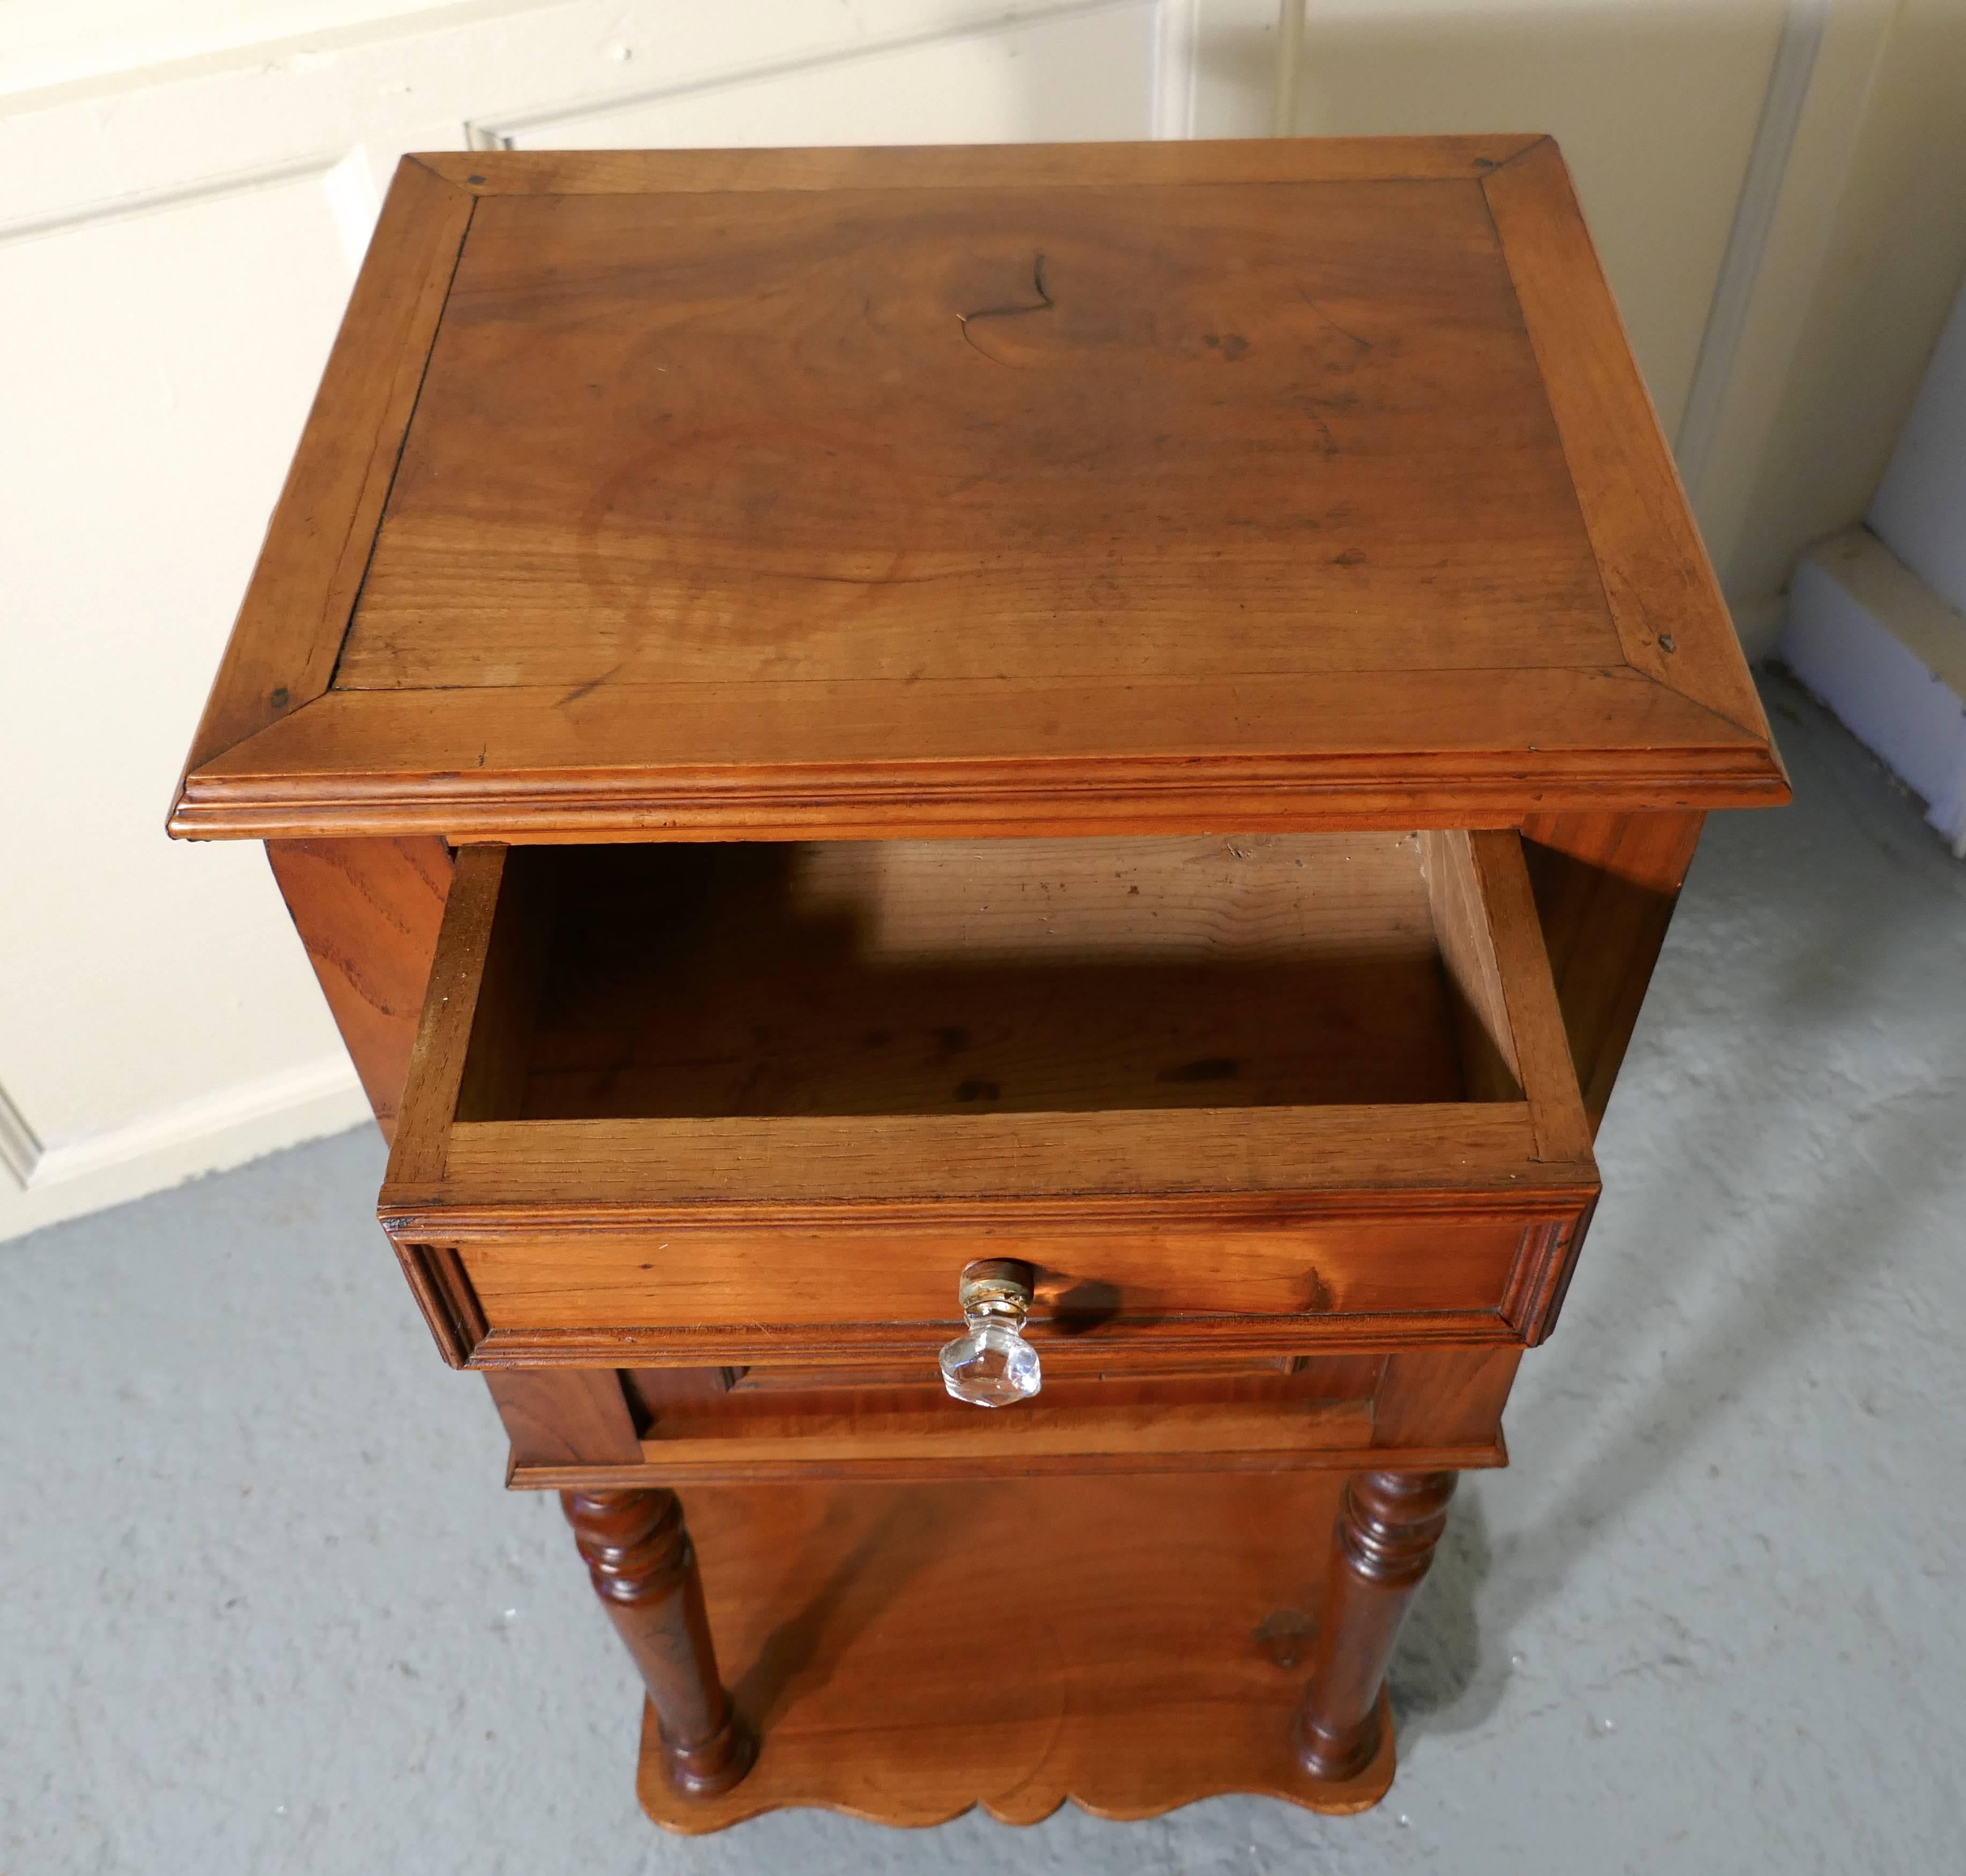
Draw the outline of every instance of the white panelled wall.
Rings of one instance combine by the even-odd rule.
[[[171,845],[161,831],[172,785],[386,180],[401,153],[418,149],[1030,140],[1265,134],[1275,114],[1278,10],[1274,0],[763,0],[720,8],[646,0],[466,4],[413,11],[382,0],[9,0],[0,10],[0,769],[8,818],[0,912],[0,1238],[359,1119],[360,1096],[256,847]],[[1766,619],[1799,548],[1862,512],[1966,256],[1966,112],[1930,71],[1959,44],[1962,0],[1307,0],[1291,121],[1303,133],[1546,128],[1564,143],[1639,354],[1745,623]],[[1838,443],[1797,494],[1796,410]],[[1888,234],[1855,290],[1850,270]]]
[[[367,1109],[256,845],[171,845],[162,825],[176,775],[391,170],[406,150],[462,147],[1133,138],[1188,133],[1196,17],[1185,1],[858,0],[821,8],[789,0],[720,9],[666,5],[469,5],[411,14],[376,4],[148,4],[95,8],[85,34],[53,9],[15,1],[0,11],[0,54],[11,98],[0,114],[0,556],[9,572],[0,657],[0,753],[9,809],[8,886],[0,906],[0,1237],[359,1120]],[[60,82],[24,95],[21,76]],[[305,36],[257,43],[266,27]]]
[[[1797,568],[1780,649],[1786,662],[1928,806],[1928,819],[1958,857],[1966,859],[1966,291],[1962,293],[1864,524],[1844,531],[1810,549]]]

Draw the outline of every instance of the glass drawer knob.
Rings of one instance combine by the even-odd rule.
[[[942,1347],[939,1363],[946,1390],[952,1397],[977,1406],[994,1408],[1029,1398],[1039,1393],[1042,1382],[1039,1353],[1021,1335],[1032,1302],[1033,1274],[1029,1265],[1009,1260],[985,1260],[969,1263],[962,1271],[958,1295],[967,1331]]]

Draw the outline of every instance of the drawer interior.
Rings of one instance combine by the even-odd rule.
[[[476,1011],[458,1118],[483,1121],[1057,1112],[1522,1100],[1492,947],[1465,909],[1476,900],[1464,847],[1409,833],[1246,837],[612,846],[514,850],[508,858],[493,944],[504,993]]]

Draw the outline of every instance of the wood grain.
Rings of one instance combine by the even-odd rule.
[[[450,885],[452,858],[442,841],[422,835],[399,839],[269,842],[266,852],[276,880],[385,1138],[392,1138]]]
[[[489,1327],[468,1273],[454,1247],[404,1240],[392,1240],[399,1266],[430,1331],[440,1355],[450,1366],[460,1369],[472,1363],[486,1343]]]
[[[1455,1101],[1463,1096],[1416,842],[1408,836],[961,841],[612,848],[514,854],[513,893],[549,902],[556,923],[528,1055],[511,1102],[484,1120],[1101,1111]]]
[[[417,157],[459,187],[480,195],[828,190],[870,188],[955,188],[1262,183],[1275,182],[1477,179],[1544,139],[1537,133],[1471,136],[1181,140],[1178,142],[713,150],[433,153]]]
[[[1338,1480],[1317,1474],[1020,1481],[894,1488],[862,1485],[697,1488],[689,1501],[710,1616],[734,1700],[762,1741],[758,1763],[746,1781],[723,1798],[685,1804],[674,1798],[645,1729],[640,1796],[653,1819],[670,1829],[700,1833],[784,1807],[820,1806],[895,1826],[939,1823],[979,1804],[1005,1823],[1036,1823],[1068,1800],[1103,1817],[1139,1819],[1223,1792],[1257,1792],[1318,1810],[1355,1812],[1378,1801],[1393,1776],[1391,1727],[1373,1765],[1349,1783],[1313,1781],[1294,1764],[1288,1734],[1303,1679],[1301,1643],[1322,1590],[1322,1538],[1336,1517]],[[1002,1647],[978,1655],[979,1611]]]
[[[485,1378],[508,1436],[514,1466],[579,1466],[637,1461],[642,1452],[619,1375],[612,1369],[562,1369],[538,1370],[508,1369],[488,1373]]]
[[[1483,185],[1536,351],[1625,658],[1632,669],[1687,697],[1767,742],[1768,728],[1655,413],[1639,374],[1559,151],[1553,140],[1543,140],[1488,176]]]
[[[1452,1471],[1360,1472],[1348,1482],[1334,1533],[1324,1601],[1313,1641],[1309,1681],[1292,1729],[1300,1765],[1312,1775],[1336,1781],[1360,1775],[1378,1759],[1386,1729],[1384,1685],[1401,1622],[1445,1526],[1448,1504],[1458,1480]]]
[[[801,1328],[756,1323],[737,1327],[527,1329],[484,1331],[462,1364],[488,1372],[502,1367],[598,1366],[616,1363],[678,1366],[776,1363],[887,1367],[903,1361],[924,1367],[953,1326],[842,1322]],[[1312,1321],[1299,1315],[1175,1317],[1130,1322],[1109,1331],[1103,1344],[1115,1350],[1183,1358],[1271,1353],[1280,1346],[1311,1347],[1320,1358],[1407,1349],[1520,1347],[1523,1338],[1516,1322],[1502,1311],[1439,1311],[1323,1315]],[[1536,1234],[1525,1234],[1526,1248],[1539,1243]]]
[[[954,1115],[460,1123],[450,1130],[446,1179],[427,1184],[392,1174],[382,1193],[381,1213],[390,1228],[465,1238],[508,1229],[522,1211],[540,1230],[582,1229],[608,1216],[631,1224],[869,1223],[876,1215],[897,1224],[923,1224],[957,1204],[978,1231],[1127,1223],[1260,1223],[1317,1209],[1476,1208],[1483,1199],[1563,1203],[1596,1185],[1591,1167],[1539,1161],[1526,1104],[1469,1102],[1349,1108],[1135,1110],[1095,1115]],[[1349,1193],[1390,1195],[1348,1206]]]
[[[1330,145],[540,156],[498,151],[437,163],[472,214],[439,328],[350,331],[365,370],[421,388],[328,693],[298,661],[286,693],[314,700],[201,752],[172,826],[207,835],[427,832],[477,838],[1264,829],[1352,825],[1497,826],[1561,808],[1674,809],[1781,800],[1787,790],[1552,146],[1512,139]],[[247,635],[221,692],[266,687]],[[340,398],[353,430],[394,421]]]
[[[1394,1453],[1365,1438],[1348,1443],[1242,1451],[1127,1451],[1014,1456],[944,1455],[933,1450],[917,1456],[875,1456],[844,1449],[838,1458],[818,1458],[801,1451],[778,1459],[760,1458],[736,1443],[678,1466],[666,1452],[636,1463],[514,1465],[508,1470],[507,1486],[512,1490],[625,1489],[650,1488],[666,1480],[693,1492],[707,1485],[816,1483],[930,1485],[961,1480],[984,1482],[1073,1477],[1201,1477],[1232,1475],[1348,1474],[1392,1461],[1429,1469],[1485,1469],[1509,1463],[1506,1447],[1499,1437],[1478,1443],[1410,1446]]]
[[[267,838],[433,833],[456,841],[956,838],[1510,827],[1546,809],[1642,812],[1781,805],[1790,794],[1762,745],[1664,687],[1618,671],[1544,669],[1489,675],[1339,674],[1322,680],[1265,675],[1259,684],[1143,680],[1119,688],[1004,681],[984,714],[959,683],[918,683],[898,700],[890,685],[756,682],[723,690],[654,684],[539,700],[527,691],[334,692],[211,762],[188,780],[172,829],[182,836]],[[821,759],[790,762],[786,726],[801,719]],[[897,709],[913,745],[933,751],[895,761]]]
[[[672,1415],[643,1445],[643,1457],[659,1477],[668,1469],[679,1482],[707,1463],[733,1475],[751,1464],[858,1463],[875,1471],[887,1461],[924,1461],[954,1478],[1027,1469],[1032,1462],[1057,1462],[1052,1470],[1097,1470],[1100,1460],[1116,1460],[1129,1470],[1155,1458],[1172,1457],[1190,1464],[1255,1456],[1279,1466],[1324,1449],[1370,1443],[1370,1404],[1315,1401],[1250,1404],[1207,1398],[1146,1400],[1122,1406],[1072,1401],[1026,1403],[981,1422],[985,1411],[950,1401],[937,1383],[915,1408],[743,1417]]]
[[[224,664],[185,762],[188,771],[312,700],[328,688],[422,382],[427,357],[475,208],[472,197],[412,157],[403,158],[386,198],[232,634]]]
[[[1389,1450],[1447,1446],[1459,1443],[1494,1443],[1500,1440],[1502,1414],[1522,1353],[1518,1348],[1400,1350],[1387,1356],[1373,1395],[1374,1443],[1390,1451],[1378,1463],[1435,1470],[1434,1463]]]
[[[1534,1346],[1547,1339],[1553,1329],[1595,1206],[1594,1199],[1573,1218],[1545,1220],[1526,1232],[1502,1306],[1502,1312],[1517,1328],[1526,1345]]]
[[[1503,1462],[1500,1417],[1520,1353],[1516,1349],[1407,1349],[1391,1355],[1239,1356],[1233,1353],[1181,1357],[1123,1343],[1088,1364],[1085,1349],[1056,1341],[1046,1348],[1043,1392],[1015,1409],[988,1414],[950,1401],[924,1353],[911,1368],[804,1367],[636,1370],[630,1375],[644,1437],[626,1459],[572,1460],[548,1450],[529,1417],[515,1433],[510,1482],[519,1488],[612,1488],[652,1482],[697,1484],[824,1479],[893,1482],[1091,1473],[1491,1466]],[[595,1371],[561,1370],[581,1388],[598,1388]],[[527,1384],[553,1373],[502,1371]],[[606,1402],[618,1414],[619,1389]]]
[[[757,193],[737,217],[721,195],[486,197],[480,201],[335,683],[339,690],[524,687],[543,693],[680,680],[713,688],[765,671],[788,683],[959,681],[987,715],[1005,674],[1046,683],[1616,663],[1619,649],[1481,191],[1473,183],[1339,185]]]
[[[521,1487],[563,1486],[596,1582],[653,1691],[640,1788],[659,1821],[701,1830],[788,1804],[927,1823],[975,1804],[1029,1822],[1068,1798],[1115,1818],[1239,1791],[1342,1811],[1375,1802],[1392,1776],[1384,1665],[1460,1467],[1502,1463],[1501,1413],[1522,1349],[1550,1332],[1597,1189],[1590,1148],[1706,809],[1785,800],[1787,787],[1554,145],[1498,137],[910,150],[466,153],[408,161],[392,191],[179,792],[174,834],[271,837],[274,868],[393,1150],[382,1214],[445,1359],[489,1371]],[[936,1392],[958,1270],[981,1252],[1036,1265],[1045,1395],[985,1416]],[[978,1611],[1013,1616],[1003,1673],[978,1672]],[[707,1599],[668,1480],[706,1484],[691,1514],[710,1568]]]
[[[1572,813],[1533,816],[1523,825],[1523,850],[1565,1028],[1592,1131],[1600,1123],[1702,828],[1704,816],[1694,812],[1631,816]]]
[[[1520,841],[1514,835],[1486,832],[1468,836],[1469,858],[1487,916],[1485,927],[1493,947],[1496,975],[1514,1046],[1516,1069],[1526,1092],[1539,1158],[1560,1163],[1587,1161],[1591,1155],[1592,1132],[1586,1119]]]
[[[1523,1099],[1517,1049],[1489,922],[1466,832],[1455,830],[1430,832],[1422,837],[1429,907],[1444,972],[1452,995],[1454,1022],[1465,1091],[1476,1099],[1512,1102]]]
[[[594,853],[462,849],[381,1215],[396,1243],[454,1258],[485,1331],[470,1360],[746,1360],[759,1348],[828,1360],[949,1321],[955,1273],[981,1249],[1030,1261],[1041,1273],[1036,1334],[1238,1337],[1289,1317],[1318,1345],[1397,1331],[1488,1342],[1520,1334],[1544,1306],[1597,1184],[1514,835],[1433,839],[1434,904],[1413,841],[1386,837]],[[1433,1101],[1459,1074],[1444,997],[1443,948],[1527,1086],[1528,1101]],[[1281,995],[1274,972],[1288,959],[1354,985],[1362,958],[1396,971],[1410,1031],[1381,1029],[1376,1011]],[[1243,1099],[1368,1096],[1357,1105],[1220,1105],[1246,1058],[1260,1066]],[[601,1108],[610,1118],[456,1120],[500,1105],[531,1112]],[[1285,1079],[1291,1047],[1329,1081]],[[1384,1103],[1389,1072],[1416,1099]]]
[[[409,1067],[408,1092],[392,1144],[391,1163],[407,1181],[440,1179],[446,1170],[448,1142],[466,1070],[469,1050],[497,928],[505,850],[495,846],[462,848],[456,863],[425,989]]]
[[[1323,1469],[1350,1469],[1395,1463],[1423,1468],[1484,1466],[1502,1463],[1500,1417],[1520,1353],[1516,1348],[1403,1350],[1391,1356],[1173,1356],[1125,1344],[1090,1350],[1066,1340],[1046,1347],[1045,1391],[1014,1412],[985,1414],[948,1401],[924,1351],[912,1367],[637,1369],[625,1379],[612,1369],[501,1369],[487,1376],[512,1444],[509,1482],[521,1488],[618,1488],[642,1483],[723,1483],[823,1478],[895,1481],[1030,1476],[1054,1472]]]
[[[757,1740],[720,1680],[695,1553],[676,1495],[667,1490],[626,1491],[572,1491],[562,1495],[563,1508],[600,1601],[641,1674],[653,1717],[653,1756],[670,1797],[686,1804],[698,1803],[727,1792],[743,1779],[754,1761]]]
[[[932,1223],[936,1206],[961,1202],[968,1230],[1104,1217],[1144,1221],[1176,1195],[1365,1192],[1401,1189],[1458,1202],[1488,1188],[1510,1201],[1595,1186],[1587,1151],[1542,1164],[1520,1102],[1438,1100],[1453,1071],[1436,928],[1412,842],[1356,836],[1329,840],[994,845],[566,856],[465,848],[429,1003],[413,1113],[385,1186],[382,1211],[398,1235],[456,1243],[508,1229],[750,1221],[867,1222]],[[499,932],[527,925],[528,894],[553,902],[523,1106],[548,1116],[599,1108],[607,1118],[456,1119]],[[1403,973],[1404,1009],[1268,999],[1261,1014],[1326,1081],[1242,1080],[1223,1027],[1288,959],[1350,984],[1365,964]],[[1495,900],[1462,845],[1462,917],[1510,928],[1478,944],[1497,1023],[1529,996],[1513,977],[1545,969],[1527,893]],[[1529,1102],[1558,1099],[1572,1073],[1560,1048],[1529,1055]],[[1259,1062],[1276,1054],[1278,1036],[1251,1035]],[[1028,1022],[1018,1012],[1034,980],[1045,986]],[[1128,972],[1146,966],[1149,991],[1128,989]],[[1410,1100],[1388,1104],[1388,1073]]]
[[[1126,1235],[978,1234],[954,1220],[941,1231],[674,1230],[656,1234],[617,1228],[550,1237],[529,1235],[521,1224],[491,1240],[467,1240],[459,1250],[489,1327],[495,1330],[822,1328],[836,1324],[923,1324],[923,1340],[954,1331],[957,1274],[979,1252],[1030,1262],[1039,1270],[1039,1296],[1028,1332],[1036,1341],[1101,1331],[1120,1338],[1129,1324],[1188,1318],[1284,1315],[1314,1331],[1335,1317],[1407,1313],[1486,1314],[1501,1308],[1522,1248],[1526,1224],[1520,1216],[1472,1217],[1464,1212],[1433,1219],[1380,1222],[1300,1219],[1283,1229]]]
[[[1242,1381],[1288,1375],[1305,1390],[1305,1398],[1346,1399],[1371,1395],[1384,1363],[1378,1356],[1320,1356],[1292,1353],[1249,1354],[1232,1350],[1204,1356],[1178,1356],[1097,1343],[1090,1347],[1060,1341],[1046,1352],[1046,1374],[1053,1379],[1119,1381],[1134,1383],[1205,1378]],[[881,1385],[918,1385],[923,1372],[917,1369],[773,1364],[720,1370],[730,1379],[724,1391],[747,1396]]]

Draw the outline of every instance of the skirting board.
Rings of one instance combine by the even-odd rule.
[[[1960,858],[1966,858],[1966,620],[1933,593],[1874,535],[1861,526],[1817,544],[1797,566],[1778,655],[1796,676],[1928,805],[1927,819]]]
[[[284,1147],[346,1129],[370,1118],[369,1107],[350,1062],[337,1054],[227,1087],[83,1139],[44,1147],[3,1092],[0,1098],[0,1241],[168,1187],[205,1173],[225,1170]]]

